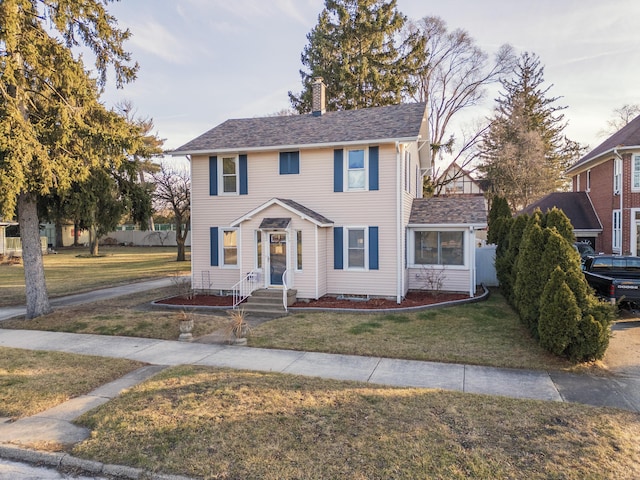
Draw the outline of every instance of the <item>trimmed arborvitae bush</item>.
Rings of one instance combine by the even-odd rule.
[[[555,227],[559,234],[571,244],[576,240],[573,231],[573,227],[569,219],[563,211],[555,207],[545,214],[543,222],[544,227],[549,228],[553,228]]]
[[[539,223],[539,218],[534,215],[530,219],[523,236],[515,270],[514,298],[516,307],[522,320],[529,328],[533,335],[537,336],[538,332],[537,326],[539,315],[540,298],[549,277],[543,277],[543,270],[540,265],[544,249],[544,235]]]
[[[508,205],[507,201],[504,197],[496,196],[493,199],[490,211],[488,217],[488,232],[487,243],[499,245],[505,238],[508,234],[508,225],[506,229],[504,219],[511,219],[512,215],[511,211]]]
[[[500,248],[497,249],[496,256],[496,270],[502,294],[511,305],[515,307],[515,301],[513,291],[515,280],[515,265],[518,257],[523,234],[528,222],[529,217],[526,215],[521,215],[510,221],[510,226],[509,233],[506,244],[506,250],[499,255]]]
[[[544,278],[550,278],[553,271],[558,265],[563,272],[577,271],[584,277],[581,271],[580,256],[573,246],[561,235],[555,227],[550,228],[548,227],[544,229],[544,252],[540,262],[540,267],[543,271],[542,274]]]
[[[581,311],[577,304],[575,297],[565,280],[565,275],[560,268],[556,267],[545,287],[540,302],[540,315],[538,324],[539,344],[549,351],[557,355],[563,355],[572,342],[578,335],[578,328],[581,318]]]

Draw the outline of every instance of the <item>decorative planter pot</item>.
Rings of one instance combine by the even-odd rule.
[[[180,320],[179,324],[180,332],[179,341],[190,341],[193,339],[192,332],[191,334],[194,324],[193,319]]]

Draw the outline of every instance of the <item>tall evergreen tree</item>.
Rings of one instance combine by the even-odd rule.
[[[344,110],[397,104],[416,90],[411,78],[425,65],[424,40],[416,32],[399,42],[399,34],[407,19],[397,9],[397,0],[325,0],[325,7],[318,17],[318,23],[307,36],[308,43],[301,56],[302,64],[307,70],[300,70],[303,88],[298,96],[289,91],[290,100],[294,109],[300,113],[310,113],[312,105],[312,83],[316,77],[322,77],[327,86],[326,101],[327,110]]]
[[[501,240],[504,241],[510,232],[504,227],[511,225],[504,219],[511,219],[512,214],[508,204],[506,198],[499,196],[493,198],[488,217],[488,243],[499,245]]]
[[[63,190],[68,189],[74,180],[87,178],[92,167],[106,160],[100,155],[107,149],[121,149],[131,132],[99,103],[99,87],[106,83],[108,66],[113,67],[118,85],[135,78],[137,65],[131,65],[129,54],[121,48],[130,33],[117,28],[115,18],[107,13],[105,6],[110,0],[5,0],[0,3],[0,166],[0,209],[5,216],[11,217],[17,212],[22,242],[26,289],[27,317],[32,318],[50,311],[40,244],[37,205],[39,197],[49,194],[54,187]],[[81,44],[94,54],[98,78],[97,82],[91,78],[81,61],[73,56],[72,48]]]
[[[544,69],[537,56],[525,52],[519,59],[512,79],[503,79],[501,83],[503,90],[496,102],[495,112],[490,127],[483,137],[482,151],[483,163],[480,169],[490,183],[494,192],[506,196],[513,210],[518,210],[548,193],[561,188],[566,183],[563,172],[584,150],[577,142],[569,140],[563,133],[567,124],[561,111],[567,107],[555,105],[560,97],[547,97],[551,86],[544,87]]]

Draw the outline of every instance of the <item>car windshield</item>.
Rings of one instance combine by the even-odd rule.
[[[584,243],[580,243],[576,244],[576,246],[581,256],[595,254],[595,252],[591,245]]]

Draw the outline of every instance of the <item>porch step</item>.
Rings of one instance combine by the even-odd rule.
[[[266,317],[275,318],[286,315],[286,311],[283,305],[283,293],[281,289],[260,289],[253,292],[241,306],[247,314]],[[287,305],[290,305],[296,301],[297,291],[290,288],[287,292]]]

